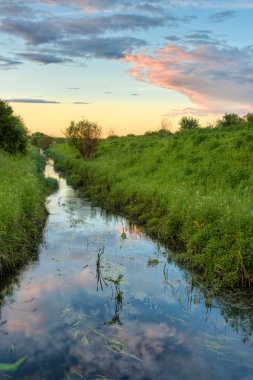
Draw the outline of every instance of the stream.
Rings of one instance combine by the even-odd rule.
[[[53,162],[49,160],[44,173],[59,180],[59,191],[48,197],[47,206],[50,214],[44,232],[44,240],[40,247],[37,259],[33,261],[9,284],[1,287],[0,305],[0,379],[60,380],[64,379],[109,380],[157,380],[236,379],[253,380],[253,296],[231,294],[219,299],[207,295],[201,287],[193,287],[190,274],[180,268],[174,263],[171,252],[153,241],[140,230],[123,217],[108,213],[83,198],[54,171]],[[3,363],[16,364],[12,370],[1,367]]]

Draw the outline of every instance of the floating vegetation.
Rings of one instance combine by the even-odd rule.
[[[64,372],[65,376],[68,380],[70,380],[72,375],[75,376],[79,377],[81,379],[85,380],[85,378],[79,371],[76,367],[72,367],[69,371],[69,372],[64,371],[66,372]]]
[[[216,354],[220,356],[225,356],[225,354],[230,350],[229,348],[225,346],[220,344],[213,340],[205,340],[204,343],[205,347],[210,351],[211,351]]]
[[[84,333],[81,340],[84,345],[87,346],[89,345],[89,341],[86,335]]]
[[[135,355],[131,354],[128,350],[126,346],[120,341],[119,340],[106,335],[103,331],[99,330],[93,330],[96,334],[102,337],[104,341],[104,345],[107,350],[108,348],[108,350],[118,354],[121,355],[129,357],[138,361],[143,361]]]
[[[90,317],[84,313],[78,312],[77,312],[69,305],[67,305],[62,312],[61,315],[62,318],[71,320],[73,322],[69,322],[70,328],[70,335],[75,339],[80,338],[81,342],[85,345],[89,345],[89,341],[85,333],[84,332],[84,328],[86,328],[87,323],[87,319]]]
[[[24,363],[27,357],[28,356],[24,356],[16,361],[16,362],[12,364],[8,363],[0,363],[0,371],[8,371],[13,372],[17,371],[20,366]]]
[[[125,232],[124,228],[123,226],[123,230],[120,236],[122,240],[126,240],[127,238],[127,236]]]
[[[158,265],[160,263],[158,259],[157,258],[153,259],[149,258],[147,262],[147,266],[150,267],[154,267]]]

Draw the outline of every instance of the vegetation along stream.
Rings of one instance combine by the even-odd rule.
[[[59,180],[59,190],[48,198],[48,209],[50,213],[45,230],[44,240],[37,260],[28,265],[22,273],[10,283],[2,286],[0,300],[1,304],[0,325],[0,379],[7,379],[105,379],[157,379],[206,379],[253,379],[252,343],[253,315],[253,296],[238,294],[227,294],[218,299],[206,293],[201,286],[193,287],[190,275],[174,264],[169,251],[151,240],[136,227],[120,216],[110,215],[79,196],[54,170],[51,161],[46,166],[46,174]]]

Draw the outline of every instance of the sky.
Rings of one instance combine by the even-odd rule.
[[[0,99],[9,101],[16,114],[21,115],[30,132],[40,131],[53,136],[61,136],[72,120],[78,121],[84,118],[97,122],[102,128],[104,136],[111,134],[125,135],[129,133],[141,134],[146,131],[159,129],[162,119],[166,121],[173,131],[177,129],[178,121],[182,116],[193,116],[198,118],[202,126],[212,123],[223,114],[233,112],[243,115],[253,111],[253,0],[81,0],[36,0],[30,1],[0,0]]]

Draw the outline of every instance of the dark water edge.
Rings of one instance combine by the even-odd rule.
[[[125,218],[107,213],[98,207],[94,207],[86,200],[81,198],[61,177],[59,191],[48,198],[48,208],[50,213],[45,230],[44,241],[40,248],[38,260],[33,262],[17,277],[2,286],[0,324],[0,363],[12,363],[21,358],[25,359],[14,372],[0,370],[0,378],[27,379],[199,379],[253,379],[252,341],[253,321],[253,293],[224,294],[214,298],[200,287],[194,287],[190,274],[175,265],[171,259],[171,252],[150,239],[137,227],[130,224]],[[46,174],[58,178],[50,162],[46,169]]]

